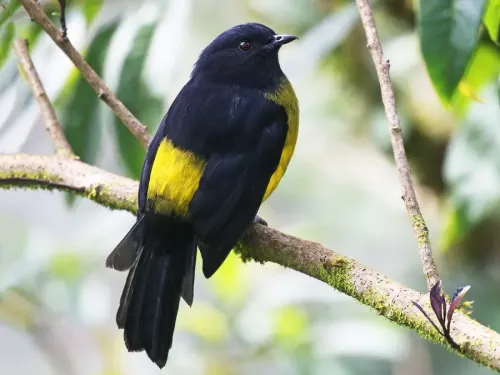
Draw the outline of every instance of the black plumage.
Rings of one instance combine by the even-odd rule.
[[[139,189],[139,208],[135,225],[109,256],[105,265],[120,270],[130,270],[122,295],[116,319],[118,327],[124,330],[125,343],[129,351],[146,351],[150,359],[161,368],[167,362],[181,296],[190,306],[193,301],[193,293],[196,247],[200,249],[205,277],[209,278],[217,271],[245,230],[253,221],[266,194],[273,190],[282,176],[292,154],[297,132],[298,110],[295,96],[279,65],[278,52],[280,46],[297,38],[290,36],[279,36],[266,26],[251,23],[237,26],[219,35],[201,54],[186,85],[181,90],[163,119],[150,145],[144,162]]]

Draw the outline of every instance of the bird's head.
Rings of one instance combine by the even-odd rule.
[[[219,35],[204,49],[195,65],[192,75],[193,79],[205,79],[216,82],[254,87],[263,89],[278,84],[283,74],[279,64],[278,53],[281,46],[298,38],[291,35],[278,35],[270,28],[258,23],[248,23],[235,26]]]

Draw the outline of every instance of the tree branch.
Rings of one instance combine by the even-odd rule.
[[[405,326],[416,331],[421,336],[436,343],[441,343],[450,349],[445,340],[413,305],[412,300],[429,309],[428,294],[423,294],[408,288],[352,259],[339,254],[316,243],[300,239],[261,225],[254,225],[235,249],[245,261],[273,262],[313,277],[354,298],[363,304],[376,310],[379,314],[401,326]],[[65,159],[59,156],[36,156],[17,154],[19,155],[0,155],[0,188],[11,188],[22,187],[32,189],[48,189],[70,191],[113,209],[126,210],[134,214],[137,208],[137,195],[138,185],[136,181],[107,172],[77,160]],[[451,332],[456,342],[462,347],[460,354],[500,372],[500,335],[459,311],[454,314]]]
[[[116,115],[145,148],[149,143],[150,139],[147,129],[127,108],[106,85],[103,81],[75,48],[68,39],[63,37],[62,33],[53,25],[51,21],[46,15],[40,4],[35,0],[19,0],[33,20],[40,25],[43,29],[70,59],[88,83],[95,91],[100,99],[108,105]]]
[[[368,43],[368,47],[375,65],[381,89],[381,94],[384,107],[389,126],[390,138],[401,185],[402,195],[412,226],[417,241],[424,274],[426,278],[429,290],[439,281],[439,277],[437,267],[433,258],[428,229],[421,213],[414,188],[409,165],[406,155],[399,118],[396,110],[395,97],[390,77],[389,71],[390,65],[389,60],[385,60],[370,6],[368,0],[356,0],[357,5],[365,31]]]
[[[13,44],[14,50],[19,60],[40,110],[43,122],[54,143],[54,145],[58,154],[70,158],[76,158],[65,136],[61,125],[57,118],[55,111],[46,93],[29,53],[27,41],[22,39],[18,39]]]

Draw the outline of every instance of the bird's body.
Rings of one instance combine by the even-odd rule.
[[[171,344],[181,295],[188,304],[192,305],[196,248],[201,250],[204,276],[208,278],[215,273],[246,229],[253,221],[261,204],[275,190],[286,170],[294,151],[298,130],[298,104],[293,88],[280,68],[277,55],[280,46],[296,38],[277,35],[270,29],[260,24],[246,24],[237,26],[220,35],[201,54],[190,79],[175,99],[152,140],[145,159],[139,187],[139,207],[136,224],[108,258],[107,265],[120,270],[130,269],[117,314],[117,325],[124,330],[126,345],[129,351],[145,350],[150,358],[161,368],[165,365]]]

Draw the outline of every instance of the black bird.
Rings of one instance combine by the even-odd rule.
[[[260,205],[274,191],[284,174],[294,151],[298,133],[299,108],[294,90],[280,67],[278,53],[281,46],[298,38],[290,35],[278,35],[270,28],[255,22],[236,26],[222,33],[202,51],[189,79],[168,110],[149,146],[143,166],[138,195],[139,206],[136,223],[108,257],[105,266],[124,271],[130,269],[121,298],[116,320],[118,327],[124,330],[124,340],[128,351],[145,351],[151,360],[161,368],[166,364],[171,344],[181,296],[191,306],[193,301],[196,249],[200,248],[204,277],[209,278],[217,271],[241,236],[254,220],[266,224],[257,215]]]

